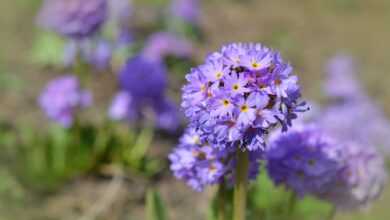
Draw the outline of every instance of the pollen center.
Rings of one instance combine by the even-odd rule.
[[[206,89],[206,87],[203,83],[200,87],[200,89],[203,93]]]
[[[239,85],[238,84],[234,84],[233,86],[233,90],[238,90],[239,89]]]
[[[223,72],[216,72],[216,78],[219,79],[221,78],[223,74],[221,73]]]
[[[252,67],[255,68],[259,68],[261,65],[255,62],[253,64],[252,62]]]
[[[247,112],[248,111],[248,107],[245,103],[244,105],[242,105],[240,109],[241,109],[241,112]]]
[[[229,100],[225,99],[223,101],[223,105],[226,107],[230,104]]]

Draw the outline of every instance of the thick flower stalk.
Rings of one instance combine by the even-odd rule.
[[[54,31],[66,37],[77,40],[89,37],[98,31],[106,19],[108,9],[107,8],[107,0],[45,0],[42,8],[38,16],[38,23],[43,27]]]
[[[264,149],[265,143],[264,138],[268,131],[278,125],[282,125],[285,130],[297,116],[297,112],[305,111],[304,102],[298,102],[300,95],[300,90],[297,83],[298,77],[294,75],[291,65],[283,60],[278,52],[272,50],[260,44],[235,43],[222,47],[221,51],[213,53],[207,57],[205,63],[193,69],[186,77],[188,82],[183,89],[183,107],[192,127],[199,129],[205,139],[214,146],[222,148],[233,147],[251,151],[255,150]]]
[[[132,121],[140,119],[146,116],[154,118],[157,127],[171,131],[177,130],[180,121],[178,112],[173,102],[165,95],[167,84],[166,74],[167,75],[165,66],[160,62],[154,61],[141,56],[135,56],[137,57],[130,58],[120,71],[119,78],[120,91],[113,101],[112,105],[109,111],[109,115],[112,119]]]
[[[49,82],[39,98],[39,103],[42,109],[46,114],[49,118],[58,123],[64,127],[70,127],[73,123],[75,115],[79,109],[84,108],[90,106],[92,101],[91,94],[87,91],[81,89],[77,77],[70,75],[65,75]]]

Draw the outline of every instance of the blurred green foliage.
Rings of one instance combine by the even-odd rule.
[[[61,65],[63,61],[63,53],[65,45],[64,40],[54,33],[50,32],[39,32],[35,38],[33,44],[30,54],[30,59],[33,63],[41,65]]]
[[[153,133],[153,128],[147,126],[139,130],[132,129],[124,125],[108,123],[102,126],[84,125],[77,125],[72,128],[68,129],[52,125],[47,132],[40,130],[36,130],[23,126],[17,129],[3,127],[0,132],[0,143],[8,160],[11,160],[12,167],[16,170],[17,175],[25,185],[31,188],[44,191],[50,191],[55,189],[67,180],[82,174],[85,174],[92,171],[97,172],[103,165],[110,164],[117,164],[138,175],[151,176],[157,173],[163,168],[162,161],[147,157],[147,153],[152,141]]]
[[[282,187],[275,186],[267,175],[266,172],[262,171],[258,178],[250,187],[248,194],[247,220],[255,220],[259,219],[266,220],[311,220],[326,219],[332,210],[332,208],[330,204],[323,202],[311,197],[306,197],[302,199],[298,198],[292,193],[286,190]],[[231,219],[233,207],[232,208],[233,192],[233,188],[223,190],[225,213],[226,219]],[[219,197],[221,196],[221,192],[218,192],[211,204],[208,220],[218,220],[218,211],[221,206]]]
[[[145,217],[146,215],[146,220],[167,220],[167,212],[164,204],[159,194],[159,193],[152,189],[147,192],[146,199],[146,209]]]

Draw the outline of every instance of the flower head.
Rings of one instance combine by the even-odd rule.
[[[282,125],[285,130],[291,123],[297,116],[295,113],[306,110],[304,102],[299,103],[300,93],[297,78],[292,72],[292,68],[288,63],[284,62],[278,53],[260,44],[235,43],[222,47],[221,51],[213,53],[207,57],[205,63],[194,69],[186,76],[188,83],[183,87],[182,106],[192,126],[200,130],[210,144],[217,146],[237,146],[251,150],[263,149],[264,145],[264,135],[272,128],[277,125]]]
[[[331,57],[326,65],[325,71],[326,75],[324,87],[325,93],[331,98],[338,100],[343,100],[345,101],[354,100],[362,95],[362,90],[361,86],[358,81],[357,76],[357,72],[356,65],[352,57],[347,55],[339,54]]]
[[[106,18],[107,12],[107,0],[45,0],[44,4],[38,16],[38,22],[42,27],[50,29],[64,36],[74,39],[81,39],[92,35],[97,32]]]
[[[186,22],[193,24],[197,24],[199,21],[200,12],[199,5],[200,4],[199,0],[172,0],[170,10],[170,14],[177,18],[181,19]]]
[[[132,121],[143,117],[148,116],[152,113],[157,127],[171,131],[175,130],[179,125],[180,120],[178,112],[174,104],[165,94],[167,82],[166,75],[166,70],[164,66],[161,62],[150,60],[142,56],[135,56],[137,57],[130,58],[121,70],[119,76],[119,82],[121,91],[115,98],[109,111],[109,116],[115,120],[123,120]]]
[[[267,168],[270,176],[276,185],[283,185],[296,192],[299,196],[303,196],[307,194],[315,194],[323,192],[333,184],[333,180],[336,179],[337,175],[342,169],[344,164],[343,151],[343,146],[325,134],[314,125],[307,126],[298,126],[291,129],[287,132],[274,134],[271,141],[270,146],[266,154],[267,160]]]
[[[387,173],[384,167],[384,162],[382,158],[375,150],[375,149],[369,146],[364,146],[355,142],[349,142],[343,150],[345,155],[345,164],[342,170],[340,170],[337,176],[333,181],[332,187],[326,191],[317,195],[322,199],[332,202],[336,207],[338,209],[347,210],[367,207],[369,204],[379,196],[387,180]]]
[[[193,51],[193,47],[191,43],[185,39],[172,33],[166,32],[159,32],[150,36],[145,43],[145,47],[142,52],[144,56],[154,60],[160,61],[164,58],[169,55],[180,57],[190,57]]]
[[[68,127],[72,125],[75,114],[79,108],[83,108],[89,106],[91,103],[91,94],[87,91],[81,89],[79,83],[78,79],[74,76],[70,75],[66,75],[58,78],[49,82],[39,98],[39,103],[41,107],[45,112],[49,118],[55,121],[65,127]]]
[[[195,190],[202,191],[206,186],[220,183],[224,181],[234,182],[235,163],[234,151],[226,149],[218,149],[210,146],[208,143],[201,139],[201,135],[194,129],[188,128],[180,140],[180,143],[169,156],[171,163],[170,167],[176,178],[180,179],[184,181]],[[259,164],[260,154],[254,152],[250,157],[249,173],[248,178],[253,179],[257,176],[259,169]]]

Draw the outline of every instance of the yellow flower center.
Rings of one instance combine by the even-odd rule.
[[[237,91],[239,89],[239,85],[238,84],[234,84],[233,86],[233,90]]]
[[[230,101],[226,99],[223,100],[223,105],[226,107],[228,107],[230,103]]]
[[[245,103],[244,105],[242,105],[240,109],[241,109],[241,112],[247,112],[249,108],[248,107]]]
[[[206,87],[203,83],[200,87],[200,89],[203,93],[206,89]]]
[[[216,72],[216,78],[219,79],[223,76],[223,73],[221,72]]]
[[[259,68],[261,65],[259,63],[253,62],[252,65],[253,68]]]

